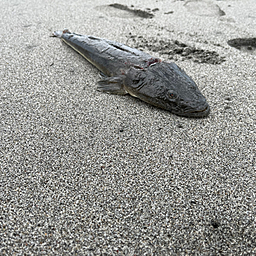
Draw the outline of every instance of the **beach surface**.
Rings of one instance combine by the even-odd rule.
[[[256,253],[256,96],[256,0],[186,1],[171,0],[129,1],[80,1],[45,1],[11,0],[2,2],[0,24],[1,31],[0,94],[0,255],[252,255]],[[175,62],[195,81],[211,107],[211,113],[207,118],[195,119],[180,117],[145,103],[131,96],[109,95],[96,90],[97,82],[101,78],[98,70],[57,38],[50,37],[53,31],[67,29],[73,32],[110,39],[140,49],[166,61]]]

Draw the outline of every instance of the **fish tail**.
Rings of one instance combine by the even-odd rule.
[[[63,34],[68,33],[72,33],[67,29],[66,29],[62,31],[55,31],[52,33],[52,37],[58,37],[58,38],[62,37]]]

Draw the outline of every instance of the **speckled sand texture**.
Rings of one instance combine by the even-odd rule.
[[[229,46],[227,42],[233,38],[256,38],[256,0],[182,1],[175,0],[125,1],[116,1],[130,8],[124,9],[107,6],[116,2],[99,0],[49,1],[10,0],[1,2],[0,33],[0,135],[0,255],[256,255],[256,249],[256,145],[256,56],[253,46],[247,46],[248,53]],[[211,113],[207,119],[190,119],[176,116],[166,111],[158,109],[130,96],[109,95],[96,91],[96,83],[100,78],[98,70],[58,39],[50,37],[52,31],[67,28],[73,32],[106,38],[137,47],[168,61],[174,61],[195,80],[211,107]],[[153,18],[144,18],[138,10],[149,12]]]

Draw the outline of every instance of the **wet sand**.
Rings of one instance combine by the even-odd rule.
[[[120,1],[118,5],[110,1],[78,1],[52,1],[11,1],[2,3],[1,24],[0,102],[1,106],[0,185],[0,255],[6,255],[102,255],[171,255],[229,255],[256,254],[256,222],[255,218],[256,170],[256,120],[255,87],[256,61],[255,50],[256,4],[255,0],[239,1],[170,1],[166,0],[150,1]],[[211,107],[210,117],[202,119],[191,119],[177,116],[149,105],[131,96],[109,95],[96,91],[96,83],[100,78],[98,70],[58,39],[50,37],[52,31],[66,28],[73,32],[111,39],[145,51],[166,61],[173,61],[195,80]]]

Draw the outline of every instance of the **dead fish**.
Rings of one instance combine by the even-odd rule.
[[[167,63],[144,52],[116,42],[91,36],[83,35],[72,33],[67,29],[63,31],[54,31],[53,36],[61,38],[67,44],[80,54],[107,76],[98,82],[98,90],[109,93],[122,95],[129,94],[157,107],[167,110],[174,114],[187,117],[204,117],[209,114],[210,108],[205,98],[199,90],[195,82],[180,68],[174,63]]]

